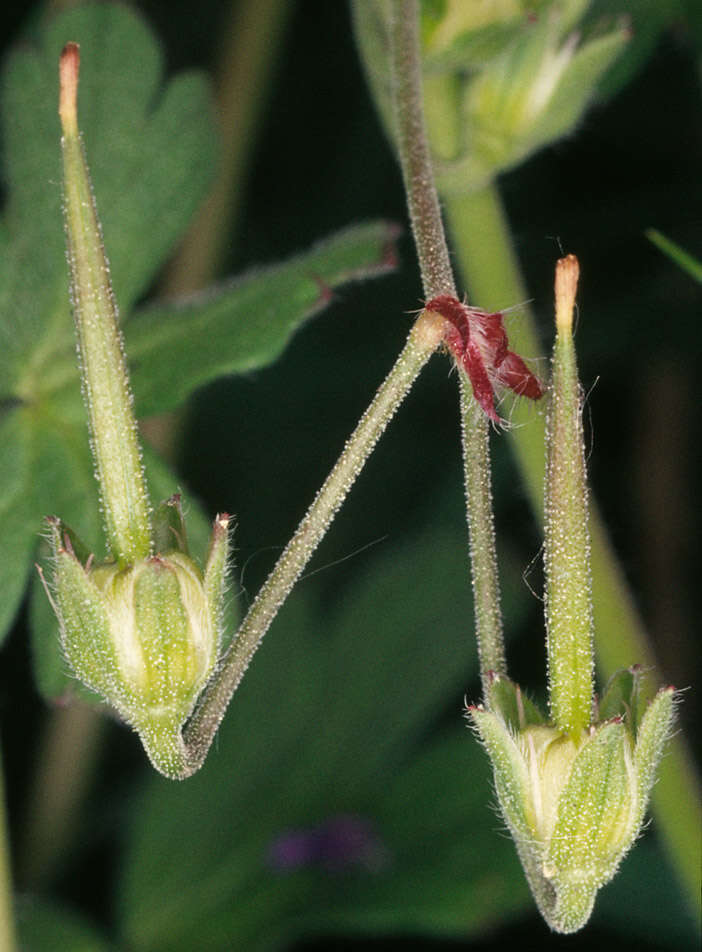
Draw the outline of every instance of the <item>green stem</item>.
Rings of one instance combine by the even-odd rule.
[[[413,232],[425,295],[428,300],[443,293],[455,296],[456,292],[434,179],[423,108],[418,6],[416,0],[392,0],[391,59],[394,88],[397,144]]]
[[[528,297],[511,240],[508,225],[497,185],[491,184],[480,190],[460,195],[448,194],[442,197],[452,236],[456,263],[475,301],[488,310],[499,310],[508,305],[523,302]],[[636,605],[595,504],[591,499],[590,513],[593,608],[597,663],[605,678],[637,661],[648,669],[656,666]],[[700,783],[685,740],[678,734],[669,743],[652,796],[657,823],[694,910],[699,910],[699,865]],[[525,401],[517,401],[512,418],[518,425],[511,428],[509,436],[533,510],[539,520],[543,520],[544,447],[544,422]],[[534,320],[528,307],[523,307],[518,317],[509,321],[509,336],[513,350],[527,357],[539,357],[540,351]]]
[[[195,772],[203,761],[229,703],[263,637],[319,544],[380,437],[424,365],[435,351],[443,336],[443,321],[429,312],[423,312],[412,329],[406,344],[392,369],[346,444],[342,453],[253,603],[222,662],[214,679],[208,686],[184,733],[190,772]]]
[[[434,178],[423,110],[422,77],[417,0],[393,0],[393,10],[391,54],[396,104],[398,149],[426,299],[442,294],[457,296]],[[489,671],[506,674],[491,492],[488,421],[477,405],[461,373],[461,398],[462,438],[476,635],[484,693]]]
[[[474,612],[483,695],[487,699],[491,673],[502,676],[507,674],[504,644],[492,501],[489,448],[489,430],[484,413],[473,397],[469,382],[461,369],[459,375],[465,488],[474,602]]]
[[[74,316],[80,354],[82,389],[88,413],[92,447],[100,489],[109,547],[114,558],[121,564],[132,564],[148,556],[151,548],[149,505],[123,347],[94,198],[77,122],[77,95],[79,55],[77,44],[68,44],[61,55],[61,95],[59,112],[63,131],[62,142],[64,173],[64,208]]]
[[[323,537],[380,437],[424,365],[443,339],[443,318],[425,310],[417,320],[398,359],[347,443],[341,455],[253,603],[219,667],[217,674],[207,687],[184,733],[188,772],[195,772],[203,762],[228,705],[262,639]],[[410,211],[426,294],[453,293],[453,283],[423,123],[418,37],[418,12],[415,0],[400,0],[394,4],[395,23],[393,53],[396,115],[399,138],[403,144],[402,163]]]
[[[6,803],[2,765],[0,763],[0,948],[5,952],[14,952],[18,948],[17,943],[13,906],[10,850],[6,812]]]

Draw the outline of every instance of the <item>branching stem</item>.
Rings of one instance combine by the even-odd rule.
[[[422,81],[418,8],[416,0],[393,0],[392,58],[396,103],[396,132],[402,170],[426,300],[442,294],[457,296],[433,173],[423,110]],[[460,378],[463,457],[476,632],[484,694],[489,671],[506,675],[492,501],[489,449],[489,422],[477,405],[461,372]]]
[[[437,314],[424,311],[418,319],[400,356],[349,440],[337,462],[253,603],[215,677],[206,690],[185,731],[184,739],[191,772],[197,770],[204,758],[231,699],[264,635],[320,542],[378,440],[422,368],[444,337],[444,320]],[[423,118],[417,3],[398,0],[394,5],[392,60],[395,95],[395,111],[402,167],[408,198],[409,211],[420,263],[424,291],[428,298],[444,293],[456,295],[431,165]]]
[[[197,770],[203,761],[232,696],[239,684],[252,657],[279,610],[319,544],[380,437],[424,365],[440,343],[443,335],[443,320],[430,312],[423,312],[413,327],[406,344],[392,369],[346,444],[342,453],[254,601],[221,665],[216,677],[211,681],[186,729],[184,736],[191,773]]]

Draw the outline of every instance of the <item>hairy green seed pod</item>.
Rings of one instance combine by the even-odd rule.
[[[228,549],[228,516],[221,516],[215,521],[209,555],[204,573],[186,553],[176,550],[153,556],[123,568],[116,562],[94,565],[90,559],[81,564],[69,534],[56,519],[49,520],[55,565],[52,601],[59,622],[63,652],[76,676],[111,705],[138,732],[154,766],[169,777],[182,774],[185,754],[180,733],[218,661],[221,638],[221,622]]]
[[[590,917],[597,892],[611,878],[640,832],[658,764],[674,718],[674,688],[664,687],[645,710],[640,700],[641,670],[637,667],[613,675],[598,704],[595,698],[587,487],[580,392],[571,325],[579,270],[577,259],[570,254],[559,261],[556,270],[556,336],[547,441],[547,468],[545,492],[545,602],[549,687],[550,721],[522,693],[519,687],[497,672],[489,676],[485,692],[485,706],[469,707],[469,716],[492,761],[497,798],[540,912],[554,931],[571,934],[583,927]]]
[[[597,891],[613,877],[620,863],[640,833],[655,772],[674,717],[674,688],[662,688],[644,713],[637,732],[623,715],[589,727],[576,738],[570,733],[542,723],[527,723],[519,730],[504,709],[469,708],[469,716],[484,745],[492,763],[498,800],[541,914],[555,932],[572,933],[583,927],[590,917]],[[518,694],[520,690],[508,682],[500,681]]]

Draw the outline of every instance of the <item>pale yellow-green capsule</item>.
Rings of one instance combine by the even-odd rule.
[[[491,710],[481,707],[469,708],[469,716],[492,761],[497,797],[540,912],[553,931],[569,934],[582,928],[589,919],[598,890],[611,879],[640,832],[657,768],[674,716],[674,688],[662,688],[644,712],[638,730],[633,729],[631,714],[636,700],[628,697],[620,707],[628,713],[589,727],[577,736],[543,723],[527,723],[518,688],[503,680],[501,686],[512,691],[519,704],[495,704]],[[509,715],[521,705],[521,726]]]
[[[208,559],[203,573],[186,553],[177,549],[151,556],[123,569],[117,563],[81,564],[68,533],[55,518],[49,521],[55,565],[53,583],[52,602],[59,621],[63,653],[75,674],[85,685],[99,694],[137,731],[154,766],[167,776],[178,777],[187,773],[187,757],[180,732],[212,674],[219,658],[228,548],[228,516],[220,516],[215,520]]]
[[[641,674],[639,667],[619,672],[610,680],[599,703],[594,693],[593,623],[591,602],[588,503],[580,392],[572,333],[572,321],[579,270],[577,259],[570,254],[558,262],[556,272],[556,335],[547,437],[547,465],[545,501],[545,593],[550,719],[546,718],[508,678],[492,673],[486,686],[485,706],[469,707],[469,716],[491,759],[498,800],[539,910],[554,931],[571,934],[583,927],[590,917],[597,892],[614,874],[641,830],[649,795],[674,716],[674,688],[662,688],[646,709],[640,700]]]

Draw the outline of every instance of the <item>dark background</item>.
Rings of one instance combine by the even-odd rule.
[[[582,273],[578,343],[582,381],[588,391],[591,482],[660,658],[659,680],[687,688],[680,720],[693,738],[700,696],[695,686],[698,641],[700,416],[698,405],[702,329],[700,288],[647,242],[643,230],[654,225],[702,259],[702,135],[698,45],[683,18],[661,36],[647,64],[614,99],[591,110],[573,137],[541,152],[500,181],[543,341],[549,342],[554,261],[563,250],[578,254]],[[257,589],[400,347],[422,296],[398,170],[369,100],[354,49],[346,3],[302,0],[293,9],[252,163],[240,220],[232,237],[223,274],[284,257],[350,222],[381,216],[403,224],[400,270],[388,279],[342,291],[331,314],[305,328],[272,369],[207,387],[189,406],[178,461],[180,473],[208,510],[237,513],[237,566],[244,567],[243,598]],[[427,519],[436,498],[453,497],[460,518],[461,479],[455,387],[446,361],[434,359],[384,440],[313,563],[323,567],[386,535],[395,537]],[[22,619],[4,654],[0,686],[11,814],[20,818],[30,759],[27,739],[44,716],[32,687]],[[165,43],[169,70],[213,66],[225,5],[203,0],[197,4],[146,2],[138,5]],[[503,439],[494,437],[498,531],[508,534],[522,570],[537,553],[540,541]],[[116,845],[105,835],[56,890],[109,920],[110,870]],[[635,948],[597,919],[585,933],[565,940],[548,936],[535,914],[530,920],[468,947],[481,950],[531,940],[546,949],[565,941],[572,950],[602,947]],[[533,598],[522,632],[514,633],[510,657],[515,679],[538,688],[543,682],[540,604]],[[135,768],[142,755],[132,738],[115,730],[110,764],[100,786],[105,789]],[[347,941],[308,942],[304,949],[467,949],[461,942]],[[339,598],[363,559],[363,553],[323,572],[328,598]],[[26,12],[9,6],[1,13],[5,46],[18,38]],[[659,947],[636,938],[638,952]]]

